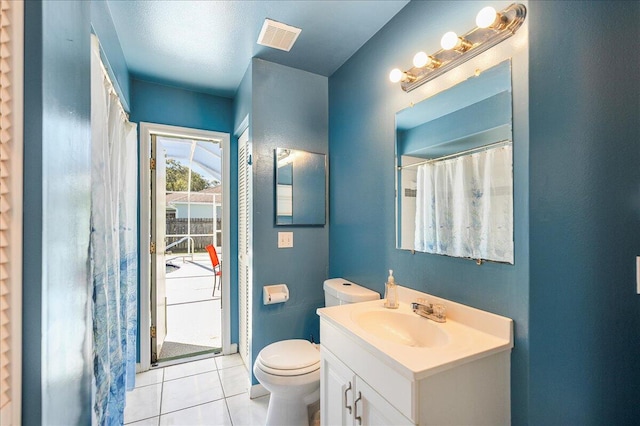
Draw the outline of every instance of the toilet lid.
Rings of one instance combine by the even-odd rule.
[[[272,343],[261,350],[258,356],[262,365],[270,369],[281,370],[297,370],[309,367],[319,363],[320,359],[320,353],[316,346],[306,340],[300,339],[291,339]]]

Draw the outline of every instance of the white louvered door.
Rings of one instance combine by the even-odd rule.
[[[21,421],[21,353],[22,257],[22,228],[23,137],[22,132],[23,64],[23,1],[1,0],[0,5],[0,210],[0,425],[19,425]]]
[[[239,318],[239,352],[246,367],[251,371],[252,364],[251,353],[252,287],[252,192],[251,147],[249,141],[247,128],[241,135],[238,142],[238,242]]]

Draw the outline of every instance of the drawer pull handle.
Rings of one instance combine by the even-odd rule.
[[[363,424],[362,423],[362,417],[358,415],[357,405],[358,401],[362,400],[362,397],[361,392],[358,392],[358,397],[354,402],[355,412],[354,417],[358,422],[359,425]]]
[[[349,384],[348,388],[345,389],[344,394],[344,400],[345,408],[348,409],[350,415],[352,412],[352,407],[348,405],[347,404],[348,399],[347,398],[347,392],[352,389],[352,385],[350,381]]]

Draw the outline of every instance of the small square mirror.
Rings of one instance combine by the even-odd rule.
[[[276,181],[275,190],[275,225],[323,226],[326,222],[326,155],[299,150],[283,148],[276,148],[275,153]]]

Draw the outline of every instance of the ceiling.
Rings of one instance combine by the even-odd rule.
[[[129,71],[134,78],[190,89],[226,97],[233,97],[252,58],[258,58],[325,76],[332,74],[409,2],[408,0],[380,0],[246,1],[219,1],[207,0],[193,1],[107,0]],[[262,46],[256,43],[265,17],[303,29],[291,51],[287,52]]]

